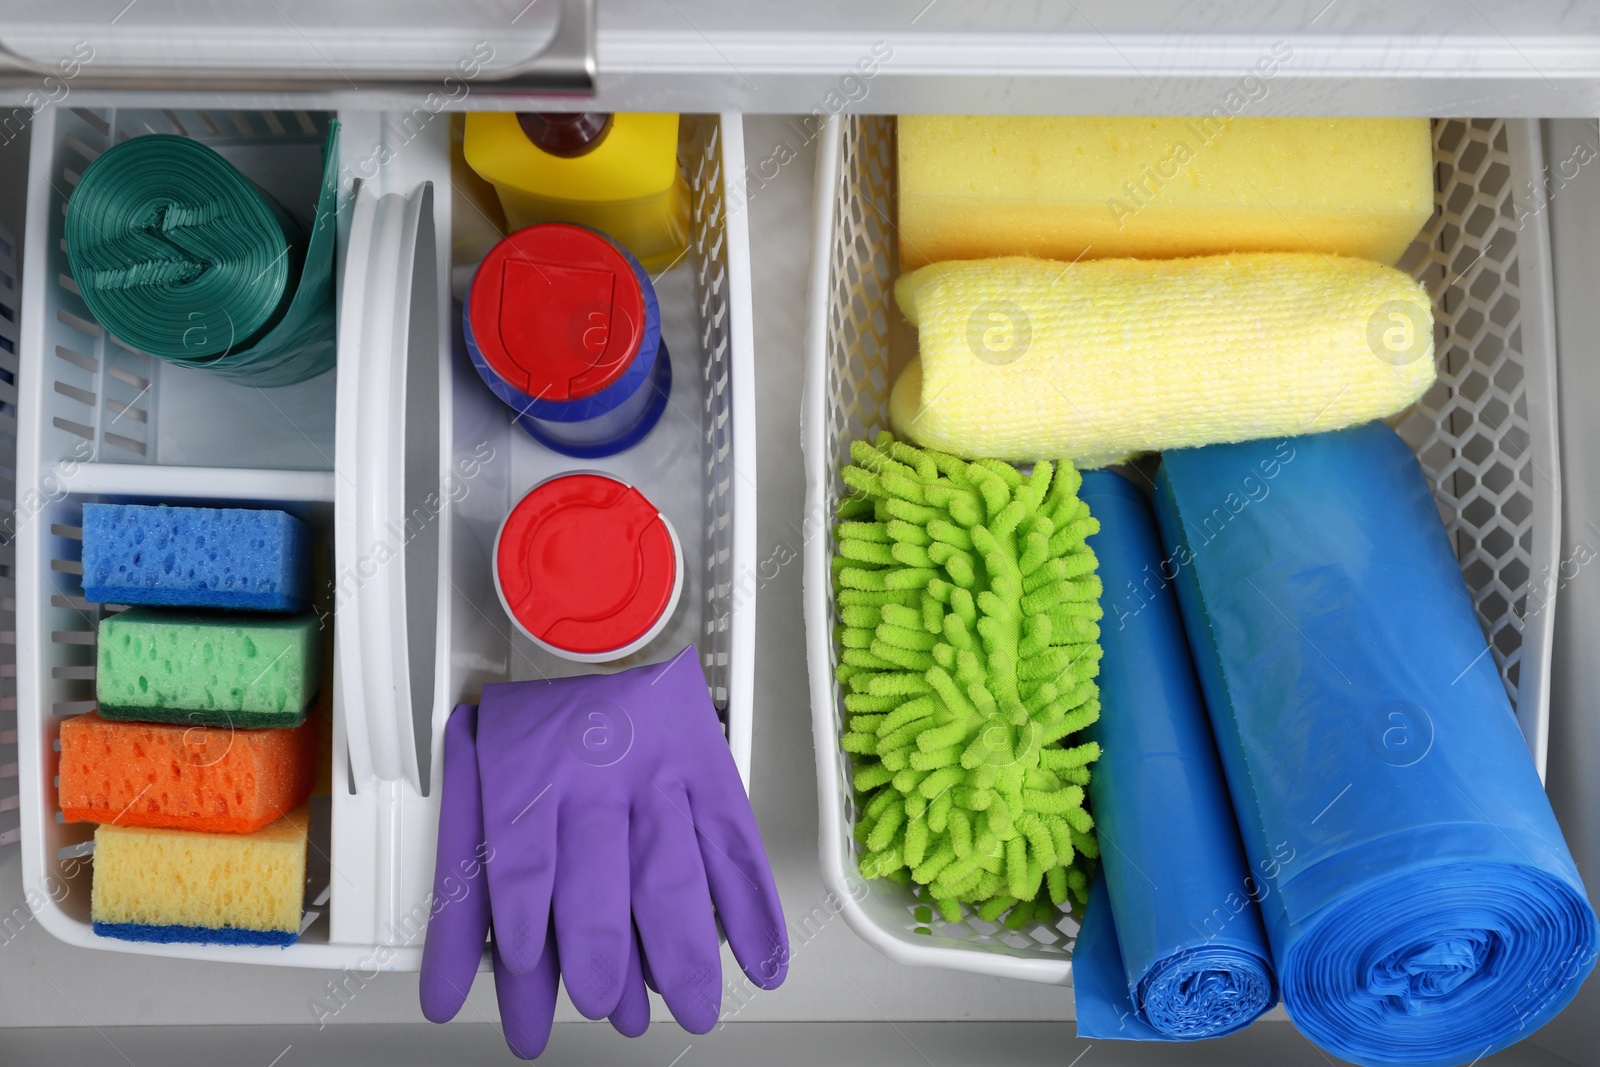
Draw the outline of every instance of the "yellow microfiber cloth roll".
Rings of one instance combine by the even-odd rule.
[[[298,938],[305,890],[309,809],[304,803],[285,816],[253,833],[207,833],[103,824],[96,828],[91,905],[94,932],[126,940],[286,946]]]
[[[1416,401],[1435,380],[1431,301],[1422,286],[1400,271],[1366,260],[1301,253],[1254,253],[1173,260],[1122,259],[1079,262],[1008,258],[934,264],[899,278],[894,291],[900,308],[919,331],[920,357],[905,368],[892,389],[889,415],[895,432],[923,446],[969,458],[1070,459],[1080,466],[1098,466],[1149,451],[1326,431],[1389,416]]]

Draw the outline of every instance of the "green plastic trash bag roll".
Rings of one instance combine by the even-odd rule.
[[[322,178],[311,217],[303,223],[210,147],[192,138],[161,134],[133,137],[106,150],[85,169],[69,201],[64,233],[73,277],[91,314],[120,344],[174,363],[197,367],[262,386],[290,384],[326,372],[335,361],[334,262],[337,122],[332,122],[325,146]]]

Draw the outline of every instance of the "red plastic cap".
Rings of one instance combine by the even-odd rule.
[[[500,241],[483,260],[472,281],[468,307],[474,341],[486,362],[501,379],[525,395],[538,400],[573,401],[593,396],[617,381],[626,372],[638,351],[646,321],[646,303],[639,281],[627,259],[601,235],[578,226],[552,222],[523,229]]]
[[[578,654],[599,654],[621,649],[645,636],[669,607],[677,580],[677,553],[665,520],[637,489],[598,473],[560,476],[536,487],[514,507],[501,530],[496,555],[496,575],[505,604],[525,631],[549,645]]]

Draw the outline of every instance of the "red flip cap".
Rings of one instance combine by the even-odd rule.
[[[668,607],[677,581],[677,554],[666,524],[654,506],[636,488],[601,474],[574,474],[557,477],[536,487],[515,506],[501,529],[496,555],[496,574],[504,601],[523,629],[549,645],[579,654],[600,654],[623,648],[647,634]]]
[[[508,385],[537,400],[572,401],[590,397],[618,381],[637,353],[645,325],[645,301],[638,278],[624,256],[598,233],[573,225],[551,222],[515,232],[490,250],[475,274],[468,300],[473,339],[489,367]]]

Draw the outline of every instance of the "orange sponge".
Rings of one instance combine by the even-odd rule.
[[[316,775],[317,715],[294,729],[251,729],[108,721],[92,712],[64,721],[60,729],[59,800],[65,820],[222,833],[250,833],[276,821],[308,797]]]

